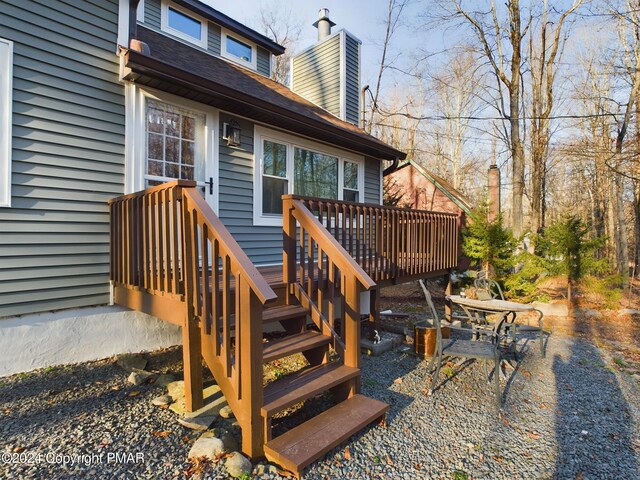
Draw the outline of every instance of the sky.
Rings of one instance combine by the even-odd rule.
[[[236,0],[226,1],[216,0],[202,0],[207,4],[233,18],[259,31],[259,13],[261,8],[269,8],[292,9],[292,18],[303,26],[302,34],[298,47],[299,51],[317,42],[317,31],[312,25],[318,18],[318,11],[322,8],[329,8],[331,20],[335,23],[334,32],[344,28],[362,41],[362,84],[374,85],[377,75],[385,32],[385,21],[387,13],[387,0],[379,0]],[[404,27],[399,29],[393,44],[413,47],[417,42],[414,28]]]

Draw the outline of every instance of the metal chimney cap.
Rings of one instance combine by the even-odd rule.
[[[329,9],[325,8],[321,8],[319,11],[319,17],[317,21],[313,23],[314,27],[318,28],[318,26],[321,21],[325,21],[329,22],[330,26],[332,27],[336,25],[336,23],[332,22],[329,17]]]

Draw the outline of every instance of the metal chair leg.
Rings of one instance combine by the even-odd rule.
[[[436,384],[437,386],[437,381],[441,367],[442,363],[442,358],[441,356],[438,360],[438,364],[437,365],[436,370],[432,378],[432,382],[431,387],[430,394],[433,394],[435,390]]]
[[[495,352],[495,367],[494,380],[495,384],[496,404],[499,411],[502,407],[502,396],[500,388],[500,355],[497,349]]]

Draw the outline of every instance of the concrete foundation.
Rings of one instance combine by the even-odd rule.
[[[181,328],[139,312],[132,311],[118,306],[104,306],[3,318],[0,322],[0,377],[44,367],[100,359],[122,353],[148,351],[181,344]]]

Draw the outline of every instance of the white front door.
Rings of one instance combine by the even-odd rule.
[[[206,123],[214,121],[209,115],[176,105],[147,98],[145,109],[145,165],[144,176],[145,188],[176,179],[195,180],[200,191],[211,206],[215,209],[215,199],[214,166],[211,157],[212,127]]]

